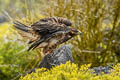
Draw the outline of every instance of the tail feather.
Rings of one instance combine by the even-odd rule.
[[[32,48],[33,50],[41,44],[44,40],[45,39],[40,39],[34,43],[29,47],[28,51],[30,51]]]
[[[16,21],[13,22],[15,28],[16,28],[25,32],[29,32],[31,28],[25,25],[20,22]]]

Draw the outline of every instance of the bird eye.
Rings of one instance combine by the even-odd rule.
[[[76,33],[80,32],[78,31],[80,30],[75,30]]]

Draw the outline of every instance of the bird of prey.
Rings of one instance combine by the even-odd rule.
[[[78,34],[82,34],[81,33],[79,30],[75,29],[74,29],[68,26],[72,26],[72,22],[66,19],[67,18],[55,17],[48,17],[50,18],[45,18],[41,19],[38,21],[29,26],[26,25],[18,21],[14,21],[13,23],[15,28],[16,28],[22,31],[22,34],[23,36],[28,38],[29,39],[29,43],[27,44],[31,44],[31,45],[28,50],[28,51],[32,49],[39,48],[43,48],[43,52],[44,54],[49,53],[53,53],[53,52],[56,48],[59,45],[67,41]]]

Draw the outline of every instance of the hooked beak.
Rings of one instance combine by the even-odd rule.
[[[83,35],[83,33],[82,32],[78,30],[78,35]]]

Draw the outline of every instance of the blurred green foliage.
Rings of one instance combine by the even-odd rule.
[[[79,65],[89,63],[93,64],[90,66],[95,66],[111,64],[116,64],[114,63],[120,62],[120,14],[120,0],[0,0],[0,13],[3,13],[4,16],[6,12],[14,19],[12,20],[17,19],[26,24],[29,25],[37,21],[41,18],[46,17],[56,16],[60,17],[64,17],[69,19],[73,22],[73,26],[70,27],[76,28],[82,31],[83,35],[82,36],[78,36],[71,40],[67,42],[67,44],[71,44],[73,55],[75,62]],[[4,80],[17,79],[19,78],[19,76],[25,73],[31,69],[37,66],[37,65],[41,58],[40,51],[36,50],[36,51],[27,52],[26,49],[28,46],[26,43],[26,39],[21,38],[21,37],[17,32],[10,28],[13,25],[6,23],[1,25],[0,26],[0,79]]]
[[[41,56],[39,52],[35,51],[28,52],[26,48],[27,44],[22,41],[20,41],[20,38],[16,38],[19,36],[20,37],[16,32],[16,30],[15,32],[13,28],[12,30],[12,25],[11,25],[7,23],[4,23],[0,25],[0,34],[1,32],[0,37],[0,79],[5,80],[9,80],[14,79],[14,80],[18,79],[21,75],[23,75],[30,70],[35,67],[37,67],[38,64],[41,58]]]
[[[0,46],[1,44],[0,49],[0,79],[5,80],[17,79],[22,75],[29,71],[31,69],[37,66],[41,58],[39,58],[41,57],[37,55],[39,54],[35,54],[38,52],[33,51],[35,52],[27,52],[24,45],[20,45],[19,43],[15,42],[8,42],[4,43],[1,43]]]
[[[42,12],[42,11],[46,5],[44,4],[46,4],[46,0],[11,0],[13,1],[9,0],[0,0],[0,12],[4,14],[5,15],[4,13],[6,12],[13,18],[21,18],[26,17],[27,14],[27,17],[33,16],[37,14],[41,14],[39,13]]]
[[[83,32],[83,36],[79,36],[68,42],[74,47],[72,49],[74,58],[76,63],[80,64],[91,63],[92,63],[92,66],[106,65],[106,64],[118,62],[119,61],[117,56],[119,55],[120,55],[120,51],[119,53],[120,47],[115,49],[117,49],[117,51],[118,55],[116,55],[116,50],[112,48],[118,47],[116,46],[120,45],[120,33],[118,29],[116,28],[120,28],[120,4],[120,0],[81,0],[52,0],[51,4],[46,10],[47,13],[46,16],[54,16],[65,17],[69,19],[73,22],[73,26],[72,27],[76,28],[82,31]],[[118,32],[115,32],[116,31]]]
[[[47,70],[43,68],[41,69],[36,70],[36,73],[32,73],[25,76],[26,77],[21,77],[20,80],[120,80],[120,64],[118,64],[114,67],[112,68],[116,69],[110,72],[112,73],[108,74],[101,73],[101,75],[91,74],[90,70],[89,69],[90,65],[83,65],[79,68],[81,69],[78,69],[78,65],[74,64],[72,64],[69,62],[65,63],[67,64],[62,64],[59,66],[57,66],[51,69],[52,70]]]

